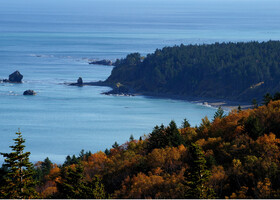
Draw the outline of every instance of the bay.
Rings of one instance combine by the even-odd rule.
[[[168,46],[184,44],[196,44],[233,41],[256,41],[278,40],[280,33],[280,2],[276,0],[187,0],[56,0],[0,0],[0,78],[7,78],[12,71],[19,70],[24,76],[24,84],[12,84],[4,83],[0,84],[0,152],[8,152],[16,131],[20,128],[26,140],[26,150],[31,151],[31,161],[43,160],[47,155],[53,162],[62,163],[67,154],[78,154],[81,149],[90,150],[94,152],[108,148],[116,141],[121,144],[127,141],[132,133],[136,139],[152,131],[153,127],[162,123],[166,125],[173,119],[179,124],[186,117],[193,126],[200,124],[202,117],[207,116],[211,120],[216,109],[178,100],[154,98],[141,96],[129,97],[100,95],[110,88],[89,86],[83,87],[73,87],[67,86],[63,83],[76,81],[79,76],[83,77],[84,81],[92,81],[105,80],[110,74],[112,67],[87,64],[90,59],[114,59],[126,56],[128,53],[139,52],[143,55],[153,52],[157,48]],[[21,94],[27,89],[32,89],[38,92],[37,96],[28,97]]]

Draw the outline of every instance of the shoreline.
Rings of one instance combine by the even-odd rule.
[[[216,108],[220,107],[225,110],[230,111],[234,109],[238,109],[239,104],[240,105],[242,110],[251,108],[252,106],[250,103],[246,102],[241,102],[233,101],[222,99],[217,98],[197,97],[189,97],[177,95],[163,94],[144,93],[134,94],[137,95],[145,96],[151,98],[159,98],[170,99],[187,101],[196,104],[200,104],[204,106]]]
[[[210,107],[217,108],[221,105],[221,108],[225,110],[230,111],[234,109],[237,109],[240,104],[242,110],[252,108],[252,105],[248,102],[240,102],[228,100],[217,98],[197,97],[185,96],[180,95],[164,94],[160,93],[144,92],[136,92],[122,93],[118,93],[114,92],[114,90],[112,84],[107,84],[102,81],[97,81],[99,82],[84,82],[82,86],[94,86],[109,87],[112,89],[108,92],[104,93],[101,94],[107,95],[111,95],[138,96],[144,96],[148,98],[159,98],[170,99],[187,101],[195,104],[199,104]],[[65,83],[71,86],[81,86],[76,83]]]
[[[241,102],[226,100],[217,98],[197,97],[188,97],[179,95],[163,94],[157,94],[148,92],[144,92],[140,93],[131,93],[135,96],[144,96],[148,98],[158,98],[169,99],[186,101],[196,104],[200,104],[204,106],[208,107],[219,108],[217,107],[221,106],[221,108],[225,110],[230,111],[234,109],[238,109],[239,104],[240,105],[242,110],[251,108],[252,106],[250,103],[246,102]]]

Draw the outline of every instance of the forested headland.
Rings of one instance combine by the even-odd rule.
[[[152,132],[142,137],[135,139],[132,135],[125,144],[120,145],[116,142],[111,149],[94,153],[81,151],[79,156],[67,156],[63,165],[54,164],[47,158],[43,161],[33,164],[29,162],[29,152],[24,152],[24,140],[22,134],[18,133],[11,153],[0,153],[5,157],[5,162],[0,171],[0,198],[7,198],[280,198],[280,101],[267,94],[264,99],[264,105],[253,109],[243,110],[232,110],[226,117],[222,109],[218,109],[213,119],[203,118],[199,126],[191,127],[187,120],[183,120],[182,124],[178,127],[174,120],[168,125],[155,126]]]
[[[152,95],[172,95],[184,97],[213,98],[244,102],[249,102],[253,99],[261,100],[263,95],[267,92],[274,93],[280,90],[280,41],[269,41],[267,42],[249,42],[227,43],[221,43],[197,45],[183,45],[158,49],[153,53],[149,54],[145,57],[141,57],[140,53],[133,53],[128,55],[123,59],[119,59],[114,63],[115,67],[109,77],[103,84],[108,85],[114,88],[115,92],[140,93]]]

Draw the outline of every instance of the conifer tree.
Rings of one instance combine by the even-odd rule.
[[[257,108],[258,108],[258,103],[256,99],[253,99],[252,101],[252,105],[254,109]]]
[[[158,148],[165,148],[166,146],[175,147],[180,146],[178,145],[184,144],[184,140],[177,127],[176,123],[172,120],[166,128],[162,125],[160,127],[156,125],[153,131],[149,136],[148,143],[148,150],[151,152],[153,149]]]
[[[104,186],[101,182],[99,178],[96,176],[90,181],[86,181],[83,174],[83,168],[81,164],[76,164],[78,165],[67,166],[63,167],[61,171],[61,180],[56,182],[57,184],[58,192],[59,192],[57,196],[54,196],[60,198],[64,198],[91,199],[101,199],[108,198],[105,191]]]
[[[263,98],[263,105],[268,105],[269,102],[273,100],[272,96],[268,93],[266,93]]]
[[[110,154],[110,151],[106,148],[104,152],[107,156]]]
[[[116,141],[112,146],[113,148],[118,149],[119,147],[119,145]]]
[[[43,161],[45,162],[42,162],[42,172],[44,176],[49,174],[50,171],[52,167],[52,163],[48,157]]]
[[[238,110],[238,114],[242,109],[240,105],[239,105],[237,109]]]
[[[181,129],[182,128],[187,128],[191,126],[188,120],[185,118],[182,123]]]
[[[189,164],[189,168],[186,171],[184,175],[185,177],[185,182],[186,190],[185,197],[188,198],[201,199],[214,198],[214,193],[213,189],[207,186],[207,183],[209,179],[210,175],[210,171],[208,170],[207,170],[205,158],[201,148],[197,145],[193,143],[192,142],[189,148],[189,152],[191,157]]]
[[[35,190],[35,182],[33,179],[34,171],[33,164],[29,162],[29,158],[30,152],[24,152],[25,144],[25,139],[23,139],[20,130],[15,134],[17,134],[17,138],[12,140],[14,140],[16,145],[10,147],[13,151],[10,153],[1,153],[2,156],[5,157],[5,162],[3,165],[7,171],[4,176],[5,186],[1,188],[2,195],[6,198],[17,198],[15,199],[24,198],[35,198],[37,194]]]
[[[221,107],[220,105],[218,109],[215,113],[214,116],[214,120],[217,118],[223,118],[224,116],[224,111]]]
[[[134,135],[133,137],[132,133],[129,139],[130,142],[134,140]]]

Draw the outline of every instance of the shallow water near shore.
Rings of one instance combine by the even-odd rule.
[[[139,52],[143,55],[153,52],[157,48],[172,45],[221,42],[225,41],[278,40],[280,33],[280,1],[270,0],[264,2],[260,0],[230,0],[226,1],[218,0],[152,0],[78,0],[27,0],[23,1],[13,0],[0,0],[0,78],[7,78],[13,71],[18,70],[24,75],[23,84],[0,83],[0,152],[10,152],[9,146],[13,144],[14,133],[20,128],[26,141],[26,150],[31,151],[31,161],[37,161],[49,157],[53,162],[62,163],[67,155],[78,154],[81,149],[94,152],[108,148],[116,141],[121,144],[127,141],[132,133],[137,140],[141,135],[150,133],[154,126],[162,123],[166,125],[172,120],[176,121],[179,126],[184,117],[188,119],[192,125],[199,125],[201,118],[207,116],[210,120],[217,109],[180,100],[175,100],[164,98],[147,98],[143,96],[124,97],[120,96],[108,96],[99,94],[110,89],[106,87],[87,86],[83,87],[71,87],[62,83],[75,81],[81,76],[86,82],[104,80],[111,74],[112,66],[87,65],[90,59],[114,59],[126,56],[128,53]],[[34,96],[23,96],[22,93],[28,89],[35,90],[38,94]],[[1,156],[0,162],[4,162]]]

